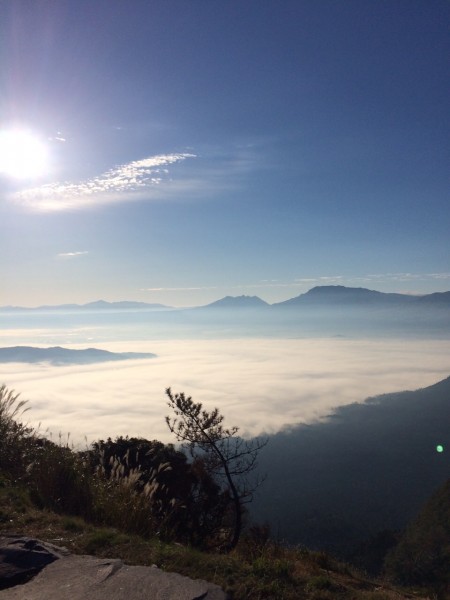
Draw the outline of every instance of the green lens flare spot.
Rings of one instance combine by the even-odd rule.
[[[442,453],[444,451],[444,447],[440,444],[436,446],[436,450],[438,453]]]

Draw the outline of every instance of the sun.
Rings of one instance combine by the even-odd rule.
[[[0,130],[0,174],[17,179],[30,179],[42,177],[48,172],[48,150],[45,144],[40,140],[38,136],[26,130],[18,129],[13,129],[9,130]]]

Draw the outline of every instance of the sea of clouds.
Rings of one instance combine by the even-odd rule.
[[[304,422],[312,422],[329,414],[334,407],[364,400],[368,397],[384,393],[424,387],[443,379],[450,374],[450,340],[356,340],[335,338],[329,339],[242,339],[197,340],[111,341],[107,343],[90,345],[111,351],[148,352],[156,353],[158,358],[87,365],[55,366],[47,364],[0,364],[0,381],[21,394],[21,398],[29,401],[28,423],[50,433],[55,440],[61,433],[82,446],[98,439],[126,435],[174,442],[163,419],[169,410],[166,403],[165,389],[170,386],[174,392],[184,392],[208,408],[219,407],[229,425],[239,425],[242,434],[247,436],[275,432],[288,425]],[[17,344],[27,337],[27,331],[0,333],[0,345],[11,345],[12,335]],[[87,344],[64,344],[64,347],[85,348]]]

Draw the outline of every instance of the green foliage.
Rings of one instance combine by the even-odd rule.
[[[330,555],[325,552],[321,551],[314,551],[309,553],[308,558],[311,562],[313,562],[321,568],[327,570],[335,567],[335,562]]]
[[[450,480],[431,497],[417,518],[407,529],[403,537],[396,548],[389,554],[386,560],[386,571],[389,577],[402,584],[430,586],[439,590],[450,586]]]
[[[252,566],[253,572],[257,577],[272,580],[289,579],[293,570],[293,563],[289,560],[277,558],[272,558],[265,556],[261,556],[254,561]]]
[[[375,576],[381,573],[384,565],[384,562],[389,551],[393,549],[398,543],[400,539],[400,532],[386,529],[371,536],[359,545],[352,555],[351,558],[352,563],[369,574]]]
[[[327,590],[332,589],[333,585],[329,577],[325,575],[318,575],[311,578],[308,582],[306,586],[306,591],[319,590]]]
[[[35,448],[34,460],[28,465],[26,480],[29,486],[32,499],[39,505],[60,512],[83,516],[87,518],[92,517],[92,483],[87,466],[81,458],[66,445],[58,445],[46,440],[39,440]]]
[[[78,533],[84,531],[86,527],[85,523],[82,519],[78,518],[70,517],[64,517],[62,520],[62,526],[66,531],[71,532]]]
[[[85,544],[85,548],[88,553],[97,554],[106,548],[110,548],[116,544],[120,544],[124,542],[128,542],[129,538],[115,531],[107,529],[99,529],[89,535],[89,537]]]

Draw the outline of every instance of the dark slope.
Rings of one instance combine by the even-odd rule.
[[[356,404],[340,408],[325,422],[308,426],[298,426],[271,437],[268,446],[261,455],[261,471],[269,474],[263,489],[255,501],[254,515],[259,521],[270,520],[274,533],[291,542],[329,550],[348,556],[357,544],[371,535],[384,529],[403,528],[416,513],[433,490],[447,479],[450,471],[450,451],[436,453],[437,443],[450,449],[450,378],[431,386],[417,391],[388,394],[367,400],[364,404]]]
[[[60,347],[40,348],[25,346],[16,346],[0,348],[0,363],[39,363],[46,362],[56,365],[85,364],[89,364],[101,362],[154,358],[157,355],[149,353],[114,353],[103,350],[92,348],[77,350],[68,349]]]

